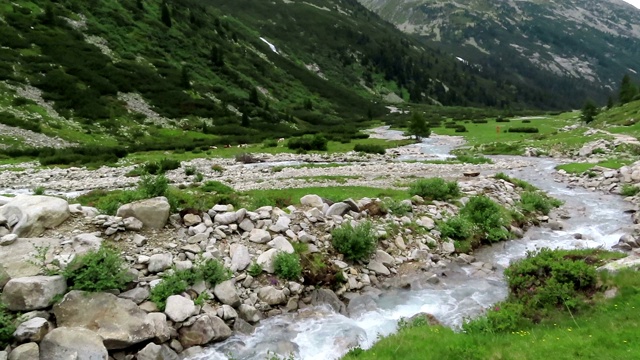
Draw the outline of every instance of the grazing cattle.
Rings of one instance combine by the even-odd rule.
[[[217,149],[217,146],[211,146],[208,148],[213,149]]]
[[[225,145],[224,144],[224,148],[231,148],[231,145],[229,144]]]
[[[248,144],[241,144],[240,147],[244,148],[248,148]]]
[[[286,140],[284,138],[280,138],[276,141],[279,143],[283,142]]]

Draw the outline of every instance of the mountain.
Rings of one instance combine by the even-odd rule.
[[[405,32],[420,38],[424,43],[434,46],[459,58],[461,62],[477,67],[483,76],[495,79],[499,82],[508,79],[519,85],[526,84],[547,92],[571,106],[580,107],[588,97],[603,103],[611,92],[616,89],[624,74],[628,73],[638,78],[640,65],[640,10],[620,0],[458,0],[454,1],[434,0],[359,0],[366,6]]]
[[[384,113],[384,104],[406,100],[434,104],[470,106],[495,106],[517,108],[547,105],[538,90],[523,86],[517,89],[508,81],[497,82],[472,67],[460,63],[451,56],[421,43],[400,31],[354,0],[284,0],[262,1],[240,0],[88,0],[26,0],[0,5],[0,123],[30,131],[33,136],[14,132],[0,136],[3,147],[29,147],[38,145],[35,133],[75,143],[113,145],[129,144],[139,149],[192,148],[195,142],[204,145],[253,142],[271,138],[319,131],[347,138],[372,117]]]

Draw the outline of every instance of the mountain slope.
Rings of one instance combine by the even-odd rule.
[[[636,76],[640,71],[640,10],[620,0],[560,0],[541,1],[525,0],[519,1],[465,0],[450,1],[432,0],[360,0],[363,4],[394,24],[400,29],[479,67],[484,75],[499,80],[509,78],[518,84],[526,83],[539,89],[548,91],[574,107],[579,107],[588,96],[603,102],[611,91],[616,87],[625,72]]]
[[[264,138],[301,134],[307,132],[325,132],[348,136],[372,116],[382,113],[384,102],[408,100],[449,105],[502,106],[518,107],[546,105],[540,92],[524,86],[518,89],[508,82],[494,82],[471,67],[459,63],[451,56],[429,48],[402,33],[354,0],[326,0],[257,2],[246,0],[139,0],[133,1],[29,0],[0,5],[0,122],[10,125],[20,123],[22,127],[77,143],[135,144],[142,149],[192,146],[193,141],[205,144],[259,141]],[[32,146],[13,137],[0,136],[4,146]],[[167,128],[190,132],[184,136]]]

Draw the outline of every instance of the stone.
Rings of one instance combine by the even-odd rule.
[[[29,343],[23,344],[14,349],[9,353],[8,360],[39,360],[40,354],[38,344],[33,342]]]
[[[202,233],[199,233],[192,236],[187,239],[187,243],[192,244],[198,244],[204,241],[206,241],[208,240],[208,236],[206,234]]]
[[[44,338],[40,344],[40,360],[56,360],[67,359],[90,360],[108,360],[108,352],[101,337],[92,331],[82,328],[77,328],[59,327],[49,332]]]
[[[401,250],[406,250],[406,248],[407,248],[403,238],[400,235],[396,237],[394,241],[395,245]]]
[[[44,337],[53,327],[51,323],[47,319],[40,317],[35,317],[20,324],[12,335],[20,342],[40,342]]]
[[[165,270],[170,268],[173,264],[173,255],[169,253],[165,253],[163,254],[155,254],[150,257],[149,262],[148,268],[149,272],[153,273],[157,273]]]
[[[128,217],[122,220],[125,228],[125,230],[132,231],[138,231],[142,230],[144,226],[143,222],[134,217]]]
[[[188,227],[196,225],[202,222],[202,220],[200,216],[193,214],[185,214],[183,218],[184,225]]]
[[[213,292],[217,299],[222,303],[233,307],[237,307],[241,304],[240,298],[237,293],[234,280],[228,280],[221,283],[217,284],[214,288]]]
[[[147,315],[147,320],[153,324],[154,334],[154,339],[160,343],[163,343],[171,339],[172,330],[168,324],[166,315],[164,313],[156,312],[152,312]]]
[[[441,324],[437,319],[436,317],[431,314],[427,313],[419,313],[405,320],[406,323],[410,325],[415,324],[423,323],[428,325],[429,326],[441,326]]]
[[[274,261],[278,251],[277,249],[270,249],[263,253],[257,258],[256,262],[261,266],[263,270],[270,274],[274,273],[275,269]]]
[[[236,318],[234,322],[234,326],[233,328],[234,332],[247,335],[252,335],[256,328],[241,318]]]
[[[377,261],[381,263],[386,266],[391,266],[395,265],[395,259],[383,250],[377,250],[374,255],[373,260]]]
[[[378,308],[374,298],[370,295],[360,295],[350,300],[346,310],[350,318],[354,318],[364,313],[377,310]]]
[[[321,197],[317,195],[313,194],[303,196],[300,200],[300,204],[303,206],[316,207],[314,208],[322,209],[324,203]]]
[[[16,234],[9,234],[2,236],[0,239],[0,246],[7,246],[12,244],[18,239],[18,235]]]
[[[614,261],[610,262],[605,265],[598,268],[599,271],[607,271],[614,274],[624,269],[633,269],[637,270],[640,269],[640,255],[631,255],[624,258]]]
[[[427,216],[425,216],[420,219],[420,223],[421,223],[423,227],[427,228],[429,230],[433,229],[435,226],[435,221],[431,218]]]
[[[117,211],[116,216],[124,218],[133,217],[139,220],[143,223],[145,228],[156,229],[162,229],[166,224],[170,214],[170,206],[168,200],[164,197],[157,197],[155,198],[138,201],[121,206]]]
[[[388,268],[384,266],[381,262],[375,260],[371,260],[367,266],[367,269],[373,271],[377,274],[382,275],[390,275],[390,272]]]
[[[235,212],[227,212],[223,213],[220,213],[215,215],[214,222],[219,224],[222,225],[226,225],[231,224],[237,221],[238,219],[238,214]]]
[[[7,307],[10,311],[27,311],[47,308],[53,303],[54,298],[65,293],[67,289],[66,280],[61,276],[35,276],[29,277],[16,278],[9,280],[3,289],[0,299]]]
[[[179,340],[183,347],[187,348],[198,345],[204,345],[212,342],[225,340],[232,335],[231,329],[225,324],[223,320],[215,316],[208,314],[204,314],[198,316],[192,325],[180,328],[179,333]]]
[[[285,304],[287,300],[287,297],[283,290],[279,290],[272,286],[266,286],[258,289],[257,294],[259,299],[272,306],[277,305]]]
[[[239,223],[239,228],[245,231],[250,232],[254,229],[254,225],[252,221],[250,219],[246,218]]]
[[[130,300],[137,304],[140,304],[146,300],[150,295],[150,291],[145,287],[137,287],[122,293],[118,295],[118,297]]]
[[[245,304],[241,304],[238,308],[238,313],[239,317],[249,323],[254,324],[261,320],[263,317],[259,310],[254,307],[250,305]]]
[[[441,243],[441,250],[446,256],[455,252],[455,246],[454,242],[450,241],[445,242]]]
[[[236,311],[232,306],[224,304],[221,308],[222,312],[222,318],[225,320],[230,320],[235,319],[239,316],[238,315]]]
[[[0,266],[0,291],[2,291],[2,290],[7,283],[8,283],[11,278],[4,268],[5,267]]]
[[[106,293],[91,293],[74,290],[65,295],[60,303],[54,305],[53,310],[57,321],[57,325],[63,327],[80,327],[92,330],[102,338],[106,348],[112,350],[123,349],[147,340],[154,336],[153,324],[147,318],[147,314],[131,300],[119,298],[112,294]]]
[[[245,270],[251,263],[251,257],[248,249],[245,245],[237,244],[232,244],[230,247],[231,260],[231,264],[230,268],[232,272]]]
[[[102,244],[103,239],[91,233],[82,233],[84,234],[79,234],[73,237],[72,242],[72,246],[74,251],[76,255],[84,254],[88,252],[95,251],[99,250]]]
[[[193,301],[180,295],[173,295],[168,298],[167,299],[165,308],[164,312],[172,321],[177,322],[182,322],[191,316],[196,312],[196,307]]]
[[[337,202],[339,203],[335,203],[329,207],[325,213],[324,212],[325,216],[330,217],[336,215],[341,216],[348,212],[350,208],[351,207],[347,204],[343,202]]]
[[[564,225],[562,222],[558,221],[549,221],[546,225],[546,227],[550,228],[550,229],[555,231],[559,231],[564,229]]]
[[[213,210],[215,212],[222,212],[233,211],[228,209],[230,208],[227,205],[221,204],[217,204],[210,210]]]
[[[315,289],[311,294],[311,304],[315,306],[321,305],[325,304],[330,306],[335,312],[345,315],[347,310],[345,305],[332,290],[326,289]]]
[[[141,350],[136,354],[136,360],[181,360],[177,353],[165,344],[161,345],[157,345],[153,343],[149,343],[148,345]]]
[[[513,226],[510,226],[510,233],[520,239],[524,237],[524,232],[521,228]]]
[[[0,207],[0,218],[6,219],[12,233],[17,235],[21,238],[35,237],[40,235],[47,229],[55,228],[69,218],[70,214],[68,202],[58,197],[42,196],[18,195],[6,204]]]
[[[135,234],[132,240],[134,244],[138,247],[141,247],[147,244],[147,238],[139,234]]]
[[[269,243],[267,242],[271,241],[271,236],[268,231],[261,229],[253,229],[250,233],[249,240],[252,242],[262,244]]]
[[[281,236],[278,236],[266,244],[271,247],[280,251],[292,254],[295,252],[293,247],[291,244],[285,237]]]

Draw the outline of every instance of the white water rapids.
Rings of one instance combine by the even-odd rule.
[[[204,353],[193,358],[198,360],[213,359],[263,360],[275,352],[285,358],[291,353],[298,359],[311,360],[337,359],[346,353],[350,347],[359,346],[366,349],[373,345],[380,336],[385,336],[394,333],[399,319],[423,312],[432,314],[442,323],[457,328],[465,318],[476,316],[488,307],[506,297],[507,291],[502,275],[502,270],[512,260],[524,256],[527,251],[544,247],[559,248],[611,247],[616,244],[625,227],[631,224],[630,217],[622,211],[627,207],[621,197],[591,192],[581,189],[568,189],[565,184],[554,182],[552,175],[555,164],[552,160],[527,158],[536,165],[508,174],[527,181],[556,197],[566,202],[565,206],[571,218],[564,220],[565,227],[563,231],[553,231],[543,228],[533,228],[527,231],[523,239],[496,244],[476,251],[474,255],[479,261],[498,265],[498,270],[488,276],[473,276],[471,266],[454,269],[442,269],[448,275],[440,277],[440,282],[434,285],[416,280],[417,286],[412,285],[412,290],[389,290],[382,293],[376,301],[376,308],[368,310],[353,318],[334,313],[325,308],[306,309],[297,313],[278,316],[262,321],[252,335],[235,335],[225,341],[208,347]],[[422,153],[432,157],[446,157],[453,146],[441,138],[424,140]],[[586,240],[575,240],[574,233],[581,233]],[[387,130],[388,136],[398,136],[397,132]]]

